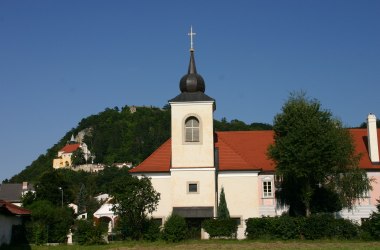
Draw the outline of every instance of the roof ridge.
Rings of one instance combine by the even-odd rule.
[[[251,133],[255,132],[256,133],[260,133],[273,132],[273,130],[243,130],[239,131],[239,130],[237,131],[216,131],[216,133]]]

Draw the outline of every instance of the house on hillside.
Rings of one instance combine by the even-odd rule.
[[[81,150],[86,161],[91,157],[91,153],[88,149],[87,145],[86,144],[82,142],[80,143],[75,139],[73,135],[72,136],[69,142],[61,149],[58,152],[57,159],[56,157],[53,161],[53,167],[54,169],[67,168],[71,168],[72,166],[72,160],[71,158],[73,154],[76,150],[81,149]]]
[[[102,194],[100,195],[95,197],[98,201],[99,202],[103,203],[99,209],[93,214],[95,223],[96,222],[100,222],[107,223],[108,225],[108,233],[112,233],[112,231],[115,225],[117,219],[117,215],[115,213],[112,209],[114,204],[113,205],[112,198],[107,194]]]
[[[24,183],[4,183],[0,185],[0,200],[5,200],[3,201],[9,202],[20,207],[22,204],[22,197],[28,192],[35,192],[34,190],[34,186],[31,184],[27,182],[22,182]]]
[[[216,216],[219,193],[223,187],[231,217],[239,221],[237,238],[241,239],[245,237],[245,220],[252,217],[271,216],[280,215],[284,212],[283,208],[277,206],[275,195],[274,164],[266,155],[268,146],[274,142],[273,131],[244,131],[214,132],[213,119],[213,113],[216,108],[216,101],[205,93],[205,82],[201,75],[197,73],[194,56],[194,49],[191,47],[188,73],[180,79],[180,94],[168,101],[171,107],[171,138],[162,145],[138,166],[129,171],[135,176],[146,176],[151,178],[152,185],[161,195],[157,211],[152,214],[155,219],[162,219],[162,224],[171,213],[176,213],[186,218],[188,223],[199,230],[201,238],[208,238],[207,234],[200,229],[202,221]],[[376,200],[380,195],[380,172],[378,142],[378,132],[375,115],[369,114],[368,119],[368,129],[350,129],[356,144],[357,152],[363,154],[359,166],[367,171],[369,177],[374,178],[373,189],[363,201],[352,211],[341,211],[340,216],[360,221],[361,218],[368,218],[371,211],[375,210]]]
[[[18,226],[22,226],[24,220],[30,217],[31,212],[29,210],[22,208],[4,200],[0,200],[0,247],[4,245],[10,245],[12,238],[12,233],[16,232],[18,231],[14,229]]]

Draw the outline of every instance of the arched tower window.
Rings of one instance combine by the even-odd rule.
[[[193,116],[190,117],[185,120],[185,141],[188,142],[199,142],[200,140],[200,138],[199,133],[200,135],[199,126],[199,120]]]

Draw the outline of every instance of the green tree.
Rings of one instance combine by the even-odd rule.
[[[48,242],[57,242],[61,243],[66,242],[69,229],[73,223],[73,216],[72,209],[67,207],[55,206],[50,202],[46,200],[34,201],[30,206],[26,207],[32,211],[31,220],[27,223],[28,233],[28,237],[30,241],[36,244],[40,244]]]
[[[78,214],[80,214],[86,212],[87,194],[86,189],[84,184],[82,183],[81,187],[78,194],[77,200],[78,210]]]
[[[64,204],[68,203],[72,200],[72,196],[71,189],[69,189],[69,183],[65,179],[64,173],[52,169],[42,174],[39,180],[36,185],[36,200],[46,200],[57,206],[62,206],[62,199]]]
[[[73,152],[71,156],[71,161],[73,166],[76,166],[81,165],[86,163],[86,160],[85,160],[83,152],[81,148],[79,148]]]
[[[114,180],[112,184],[111,194],[114,198],[114,202],[113,211],[118,215],[121,226],[121,231],[124,237],[129,237],[133,239],[140,239],[142,238],[147,220],[147,216],[156,210],[160,198],[160,194],[154,190],[154,189],[149,178],[145,177],[139,178],[128,175],[124,175]]]
[[[218,208],[217,215],[219,219],[229,219],[230,217],[229,211],[227,205],[227,203],[225,197],[224,188],[222,187],[219,200],[219,204]]]
[[[29,206],[30,205],[35,201],[36,197],[36,196],[35,192],[29,191],[28,192],[24,194],[21,198],[22,206],[25,207]]]
[[[353,140],[348,130],[342,127],[341,122],[334,118],[330,111],[322,109],[319,101],[307,98],[304,93],[292,93],[282,108],[282,113],[276,115],[274,119],[274,144],[269,147],[268,155],[276,163],[276,175],[280,180],[277,194],[282,203],[290,206],[289,211],[290,215],[310,215],[313,196],[318,188],[323,188],[336,194],[343,207],[352,208],[356,200],[364,195],[371,187],[365,172],[358,167],[359,155],[356,155]]]

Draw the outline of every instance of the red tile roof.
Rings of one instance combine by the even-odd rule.
[[[67,144],[67,145],[63,147],[60,151],[63,151],[65,153],[71,153],[77,150],[80,146],[80,144]]]
[[[15,205],[9,202],[3,201],[5,200],[0,200],[0,212],[6,211],[4,212],[9,213],[15,215],[29,215],[32,213],[29,210]]]
[[[273,143],[273,131],[233,131],[229,132],[217,132],[217,141],[215,145],[219,150],[219,171],[232,170],[273,170],[274,168],[273,162],[269,160],[266,153],[269,145]]]
[[[140,164],[136,167],[130,170],[130,172],[134,173],[135,172],[167,172],[170,170],[171,154],[171,139],[169,139]]]
[[[219,171],[251,170],[274,171],[275,167],[273,162],[267,156],[267,150],[269,145],[273,143],[273,131],[231,131],[227,132],[216,132],[216,141],[215,145],[219,150]],[[132,173],[165,172],[170,172],[171,150],[171,140],[169,139],[150,156],[139,165],[131,170]],[[356,151],[362,155],[359,166],[364,169],[380,169],[379,164],[372,164],[369,158],[367,146],[367,129],[349,129],[352,135],[356,146]],[[380,143],[380,129],[378,129],[378,139]]]
[[[380,165],[378,164],[373,164],[370,159],[369,155],[368,144],[367,145],[368,138],[367,133],[367,129],[350,129],[350,131],[353,137],[356,148],[356,152],[361,155],[360,163],[359,166],[364,169],[371,170],[377,169],[380,170]],[[380,143],[380,129],[377,129],[378,143]]]

